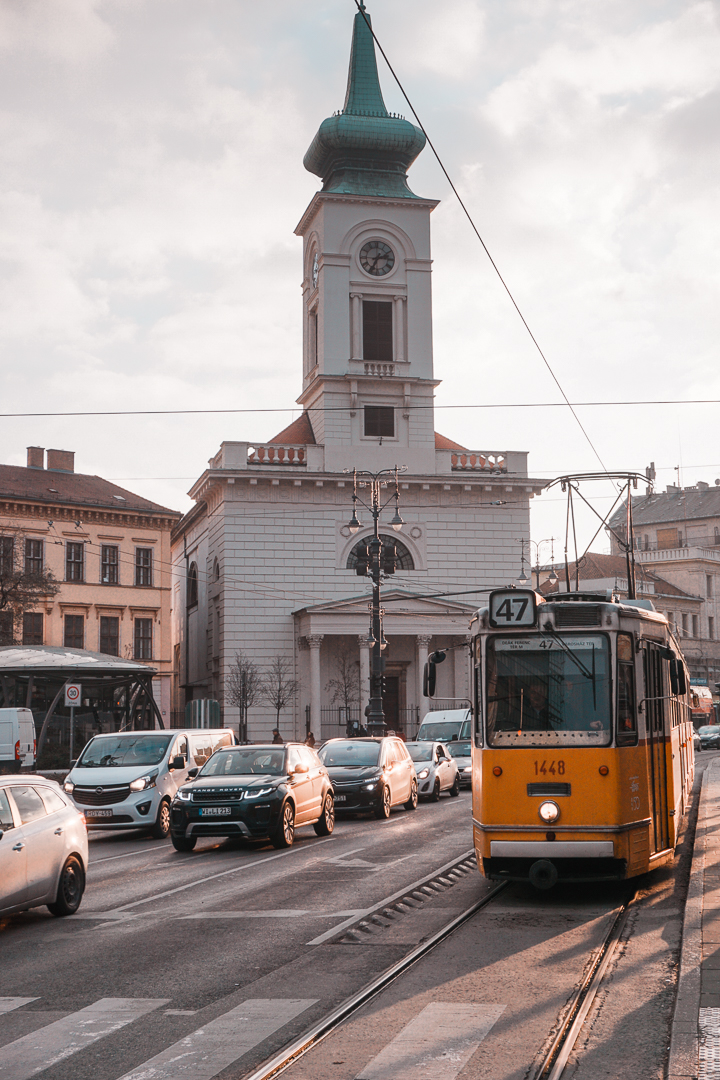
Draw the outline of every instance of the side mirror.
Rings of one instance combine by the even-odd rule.
[[[194,779],[198,775],[199,771],[199,767],[195,767],[188,770],[187,777],[188,775],[188,779]]]
[[[1,828],[0,830],[0,840],[1,840],[4,834],[3,830]]]
[[[184,770],[186,766],[186,760],[184,755],[177,755],[170,761],[169,766],[169,770]]]
[[[443,662],[446,657],[446,652],[442,651],[434,651],[429,657],[424,667],[423,676],[423,694],[426,698],[435,696],[436,680],[436,665]]]
[[[308,765],[304,763],[299,763],[294,766],[293,773],[308,773],[309,769]]]
[[[73,760],[71,760],[69,764],[69,769],[71,770],[75,767],[77,763],[77,759]]]

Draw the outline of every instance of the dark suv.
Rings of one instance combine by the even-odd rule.
[[[404,743],[396,737],[331,739],[322,746],[319,755],[329,774],[333,786],[337,811],[352,812],[372,811],[377,818],[388,818],[392,805],[403,804],[409,811],[417,807],[418,789],[415,768]]]
[[[315,751],[301,743],[290,743],[283,745],[245,745],[216,751],[194,778],[178,790],[171,807],[171,840],[177,851],[191,851],[200,836],[270,839],[276,848],[290,847],[293,843],[295,827],[313,823],[316,834],[326,836],[333,832],[334,824],[333,789],[327,772]]]

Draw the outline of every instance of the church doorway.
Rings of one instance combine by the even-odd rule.
[[[383,708],[386,728],[398,732],[400,723],[400,676],[396,675],[385,675],[385,691],[383,697]]]

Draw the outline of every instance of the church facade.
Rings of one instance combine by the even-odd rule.
[[[177,680],[174,710],[178,719],[188,699],[213,697],[223,705],[225,723],[238,724],[238,710],[228,703],[227,682],[238,652],[265,671],[280,659],[297,688],[279,716],[284,738],[303,737],[309,727],[319,739],[342,733],[347,719],[362,718],[369,696],[370,579],[357,574],[359,547],[372,534],[373,522],[361,505],[367,488],[357,488],[360,529],[350,528],[354,473],[387,471],[389,505],[380,520],[380,534],[396,543],[397,569],[383,586],[383,629],[387,640],[384,709],[388,727],[413,735],[429,704],[422,696],[422,669],[430,649],[449,648],[448,661],[438,667],[437,702],[460,706],[469,696],[466,641],[470,616],[482,601],[482,592],[516,579],[520,538],[529,538],[529,503],[544,485],[527,475],[527,453],[503,448],[470,450],[435,432],[430,218],[437,201],[417,197],[408,187],[407,170],[424,147],[425,135],[410,122],[387,112],[379,83],[373,40],[364,14],[355,16],[346,99],[342,111],[322,123],[303,161],[323,182],[295,229],[303,244],[303,339],[301,417],[265,444],[225,441],[189,493],[196,504],[173,530],[173,626]],[[259,702],[248,712],[248,738],[267,738],[275,725],[275,709]],[[398,508],[404,524],[400,532],[390,530],[394,466],[398,466]]]

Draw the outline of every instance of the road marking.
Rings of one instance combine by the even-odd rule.
[[[123,854],[90,861],[88,866],[91,868],[107,861],[112,861],[118,859],[122,859],[139,855],[153,855],[159,850],[169,849],[172,844],[165,844],[161,845],[156,845],[151,849],[147,848],[133,852]]]
[[[250,999],[183,1038],[159,1054],[122,1076],[119,1080],[179,1080],[185,1076],[196,1080],[209,1080],[317,1002],[317,999]]]
[[[423,885],[474,854],[475,850],[471,849],[431,872],[422,878],[378,902],[360,913],[363,918],[378,911]],[[309,946],[319,945],[332,938],[351,925],[358,916],[347,919],[324,933],[306,943]]]
[[[85,1008],[75,1012],[36,1031],[20,1038],[0,1049],[0,1077],[4,1080],[26,1080],[40,1072],[53,1066],[104,1037],[113,1033],[150,1012],[169,1003],[172,999],[103,998]]]
[[[363,909],[354,909],[330,912],[317,911],[313,909],[277,909],[279,910],[256,911],[211,911],[176,917],[181,921],[188,920],[223,919],[260,919],[269,918],[288,919],[305,917],[309,915],[315,918],[342,918],[350,916],[356,917],[363,914]]]
[[[0,1015],[6,1013],[13,1011],[27,1004],[40,999],[35,997],[0,997]]]
[[[356,1080],[454,1080],[470,1059],[505,1009],[505,1005],[450,1003],[430,1003],[363,1069],[357,1075]]]

